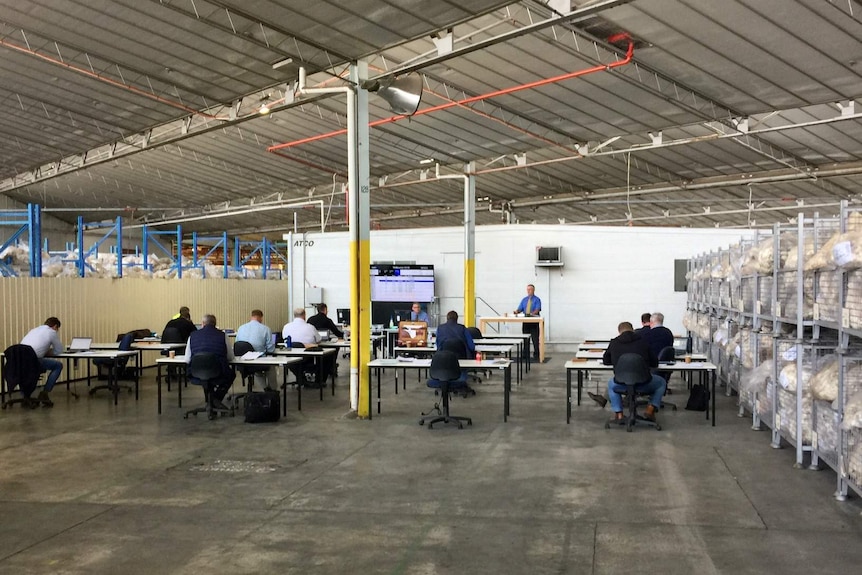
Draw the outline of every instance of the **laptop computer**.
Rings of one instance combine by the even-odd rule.
[[[330,338],[330,331],[328,330],[318,330],[318,333],[321,338],[322,341],[328,341]]]
[[[76,353],[80,352],[89,351],[92,342],[92,338],[86,337],[73,337],[67,349],[67,353]]]

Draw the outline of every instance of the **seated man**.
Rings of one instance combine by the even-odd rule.
[[[328,331],[340,339],[344,339],[344,334],[332,320],[327,316],[328,308],[325,303],[322,303],[317,306],[318,313],[308,318],[307,323],[310,324],[320,331]]]
[[[223,400],[230,388],[235,378],[236,374],[230,363],[234,358],[233,350],[227,335],[216,327],[217,321],[214,315],[208,314],[203,317],[201,329],[194,331],[189,337],[184,358],[187,365],[191,362],[192,356],[199,353],[212,353],[219,357],[221,368],[221,376],[213,381],[212,402],[214,407],[220,409],[229,409],[224,405]],[[200,380],[196,379],[193,373],[189,373],[189,380],[194,384],[200,385]]]
[[[611,341],[603,356],[603,364],[608,365],[615,365],[620,356],[627,353],[634,353],[642,356],[650,367],[658,367],[658,360],[656,354],[652,352],[648,344],[639,334],[635,333],[631,322],[621,322],[618,327],[619,335]],[[649,394],[651,398],[642,417],[655,422],[655,413],[660,408],[666,385],[665,380],[653,372],[650,382],[639,383],[635,388],[637,392]],[[625,391],[625,386],[616,384],[612,376],[607,383],[608,397],[611,403],[611,407],[615,414],[615,420],[624,420],[621,391]]]
[[[43,325],[29,331],[20,343],[32,347],[38,358],[43,371],[50,371],[43,390],[39,394],[36,400],[46,407],[54,407],[49,395],[60,376],[63,366],[61,362],[49,357],[64,352],[63,345],[57,334],[61,324],[60,320],[55,317],[49,317]]]
[[[454,310],[447,313],[447,322],[437,327],[436,342],[436,346],[438,350],[447,350],[452,351],[458,355],[459,359],[472,359],[475,355],[475,345],[473,339],[468,330],[464,325],[458,323],[458,314]],[[462,369],[462,375],[461,380],[466,382],[467,374],[467,370]]]
[[[411,321],[422,321],[427,323],[429,322],[429,318],[427,313],[421,309],[421,305],[417,302],[412,303],[410,318]]]
[[[275,351],[275,346],[270,328],[262,323],[263,313],[259,308],[251,311],[250,321],[242,325],[237,329],[235,342],[247,342],[253,347],[254,351],[266,354],[271,354]],[[255,379],[261,387],[268,388],[274,388],[274,369],[254,367],[255,373]]]
[[[316,347],[321,340],[321,337],[317,329],[306,321],[306,312],[304,308],[300,307],[293,310],[294,320],[283,327],[282,333],[286,346],[291,347],[300,342],[306,348]],[[313,368],[314,358],[307,358],[302,363],[290,365],[290,369],[299,380],[308,385],[309,380],[304,373],[315,373]],[[324,385],[329,373],[329,364],[323,364],[323,380],[316,385]],[[291,344],[287,345],[289,340]]]

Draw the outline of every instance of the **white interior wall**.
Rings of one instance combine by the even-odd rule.
[[[526,284],[535,283],[537,295],[542,299],[548,342],[555,344],[575,343],[590,337],[614,337],[618,322],[628,320],[637,325],[641,313],[660,311],[666,316],[665,325],[677,333],[683,333],[682,318],[685,309],[686,293],[673,291],[674,261],[729,245],[750,234],[744,230],[578,226],[501,225],[477,227],[476,232],[476,277],[477,315],[484,316],[513,311],[525,293]],[[371,235],[371,261],[400,261],[434,265],[439,312],[463,311],[463,228],[435,228],[430,229],[373,231]],[[307,246],[294,246],[295,267],[292,285],[295,306],[304,305],[305,286],[321,286],[332,317],[336,308],[349,306],[349,246],[347,233],[309,233],[304,236]],[[538,268],[534,266],[536,246],[562,246],[563,268]]]

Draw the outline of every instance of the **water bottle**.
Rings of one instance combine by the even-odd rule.
[[[292,338],[289,334],[285,340],[285,345],[288,349],[292,348]]]

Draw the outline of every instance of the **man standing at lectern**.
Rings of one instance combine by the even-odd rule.
[[[541,300],[535,295],[535,286],[532,284],[528,284],[526,290],[528,295],[522,299],[518,307],[515,311],[516,314],[522,313],[527,317],[539,317],[542,307]],[[530,334],[533,347],[533,356],[535,360],[539,361],[539,323],[522,323],[522,332]]]

